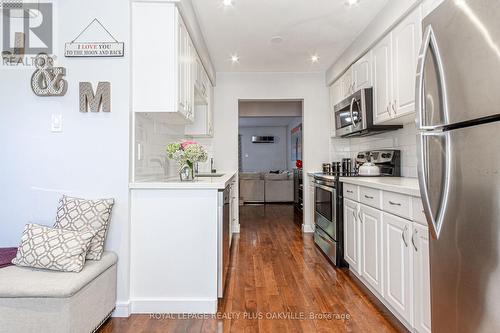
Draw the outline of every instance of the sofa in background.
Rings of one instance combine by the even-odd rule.
[[[240,201],[246,203],[262,203],[293,202],[294,198],[293,194],[293,178],[288,170],[277,173],[251,172],[239,172],[239,179]]]
[[[27,333],[84,333],[95,332],[111,314],[116,305],[117,255],[111,252],[105,252],[100,260],[87,260],[82,271],[78,273],[72,272],[63,272],[14,266],[5,267],[0,269],[0,333],[22,332]]]

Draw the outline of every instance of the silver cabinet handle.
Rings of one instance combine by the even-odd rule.
[[[413,234],[412,232],[412,239],[411,237],[412,244],[416,252],[418,252],[418,249],[415,243],[414,237],[416,233],[417,235],[418,231],[416,228]]]
[[[370,199],[374,199],[374,197],[372,196],[364,195],[365,198]]]
[[[389,105],[387,105],[386,108],[386,112],[390,115],[391,114],[390,111]]]
[[[351,190],[346,190],[347,193],[351,193],[352,195],[353,191]]]
[[[408,244],[406,240],[405,234],[408,227],[406,225],[404,229],[402,232],[402,239],[406,247],[408,247]]]
[[[397,203],[392,201],[389,201],[389,204],[396,206],[401,206],[401,203]]]
[[[358,211],[358,216],[361,224],[362,222],[363,224],[363,220],[361,214],[361,210]]]
[[[353,209],[352,213],[355,220],[357,219],[357,217],[355,212]]]
[[[391,103],[391,107],[393,111],[394,115],[396,115],[396,110],[395,106],[396,104],[396,100],[394,100],[394,103]]]

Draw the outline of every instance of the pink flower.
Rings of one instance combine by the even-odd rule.
[[[188,146],[195,144],[197,144],[197,142],[193,141],[185,141],[181,143],[181,146],[184,151]]]

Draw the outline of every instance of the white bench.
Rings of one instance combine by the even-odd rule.
[[[117,256],[111,252],[105,252],[99,261],[87,260],[82,271],[78,273],[53,271],[13,266],[0,269],[0,333],[20,332],[53,333],[84,333],[95,332],[111,314],[115,307],[116,301],[116,284],[117,274],[116,270]]]

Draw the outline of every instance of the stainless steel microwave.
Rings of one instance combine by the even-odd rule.
[[[366,88],[358,91],[334,106],[336,137],[345,137],[366,136],[398,129],[404,127],[400,125],[374,125],[373,122],[373,88]]]

